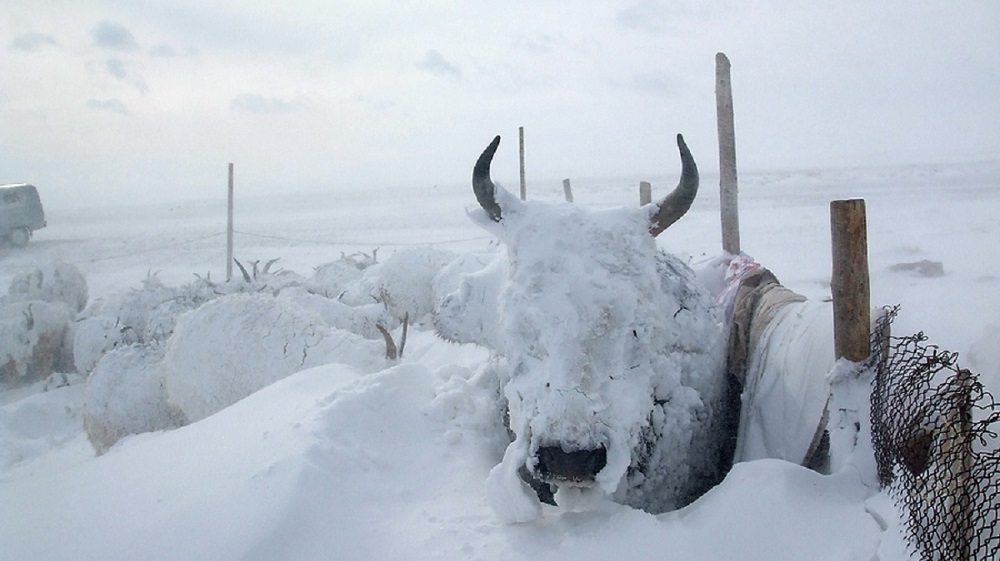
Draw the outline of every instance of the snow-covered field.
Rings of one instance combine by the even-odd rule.
[[[78,376],[66,387],[3,388],[0,401],[0,559],[116,559],[618,559],[906,559],[891,501],[866,487],[853,467],[827,477],[774,459],[738,464],[722,484],[683,510],[656,516],[601,500],[585,501],[571,508],[545,507],[541,518],[523,524],[501,524],[486,500],[485,481],[506,447],[484,371],[486,350],[442,341],[425,324],[412,327],[402,360],[377,366],[351,355],[352,366],[324,364],[297,372],[210,416],[181,428],[127,437],[97,457],[82,427],[84,385]],[[926,332],[931,342],[962,353],[961,363],[979,373],[989,389],[1000,388],[1000,224],[1000,162],[753,174],[741,176],[742,249],[772,270],[785,285],[815,300],[830,297],[829,200],[862,197],[867,201],[873,305],[902,304],[894,333]],[[235,255],[243,264],[280,258],[274,266],[311,278],[315,268],[347,254],[377,252],[379,262],[404,249],[428,246],[457,253],[489,250],[493,239],[466,216],[475,201],[468,183],[364,190],[335,185],[325,192],[237,194]],[[217,197],[152,206],[137,202],[81,205],[44,199],[49,224],[24,249],[0,248],[0,289],[25,270],[56,261],[75,264],[87,278],[91,303],[137,289],[150,274],[169,287],[225,275],[225,198],[222,184]],[[661,247],[698,263],[720,254],[717,179],[706,173],[699,198],[690,213],[656,240]],[[636,205],[637,179],[572,179],[577,205]],[[529,182],[529,198],[561,199],[560,182]],[[897,265],[924,261],[941,262],[943,275],[926,275]],[[651,178],[660,196],[677,181],[673,177]]]

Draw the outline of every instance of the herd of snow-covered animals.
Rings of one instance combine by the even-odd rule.
[[[731,320],[717,286],[712,289],[685,262],[657,248],[655,237],[684,215],[694,200],[699,184],[697,167],[681,135],[677,136],[683,170],[677,188],[662,200],[642,207],[595,209],[569,203],[524,202],[492,182],[489,168],[500,138],[490,144],[473,167],[473,191],[481,207],[469,215],[503,242],[504,248],[488,254],[460,255],[437,249],[405,250],[380,263],[364,255],[347,256],[321,267],[308,279],[289,272],[258,272],[227,283],[199,277],[184,287],[168,287],[151,275],[138,290],[88,303],[86,281],[73,265],[49,264],[15,278],[0,305],[0,384],[54,384],[86,378],[83,424],[96,450],[102,454],[126,435],[174,428],[202,419],[294,371],[329,362],[347,362],[368,373],[388,367],[382,333],[398,329],[404,316],[418,326],[432,326],[443,339],[489,347],[493,358],[483,367],[496,374],[497,413],[504,418],[511,442],[487,482],[487,497],[511,520],[529,519],[541,510],[539,501],[557,504],[574,493],[599,493],[654,513],[685,506],[723,479],[732,463],[741,415],[741,384],[727,367]]]

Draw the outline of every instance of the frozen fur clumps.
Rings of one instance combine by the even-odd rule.
[[[499,387],[509,413],[509,425],[514,437],[503,463],[491,476],[489,493],[494,504],[523,495],[515,464],[523,464],[537,478],[539,447],[557,445],[568,451],[606,447],[608,461],[595,478],[594,486],[624,503],[658,513],[685,505],[721,479],[725,465],[719,410],[726,394],[722,321],[707,290],[698,282],[690,268],[676,258],[658,250],[649,230],[649,208],[588,209],[577,205],[536,203],[504,206],[503,222],[481,221],[503,239],[507,252],[478,272],[467,273],[439,307],[436,319],[439,332],[451,341],[485,343],[501,356]],[[533,509],[518,508],[518,519]]]

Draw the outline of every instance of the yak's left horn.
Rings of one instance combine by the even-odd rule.
[[[493,221],[500,222],[502,218],[501,208],[496,201],[496,187],[490,177],[490,170],[491,162],[499,144],[501,136],[496,136],[479,157],[474,167],[472,179],[473,190],[479,203]]]
[[[697,194],[699,182],[699,176],[696,164],[681,134],[677,134],[677,139],[682,165],[682,173],[678,186],[658,204],[658,209],[651,219],[649,230],[654,237],[658,235],[683,216],[690,208]]]

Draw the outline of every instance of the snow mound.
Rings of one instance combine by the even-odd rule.
[[[621,558],[623,550],[636,560],[661,559],[666,555],[686,559],[760,559],[788,561],[814,557],[835,560],[874,559],[881,529],[865,510],[866,489],[849,474],[828,478],[781,461],[760,461],[737,466],[721,485],[682,511],[656,516],[605,501],[585,510],[569,511],[543,506],[540,520],[527,524],[498,524],[482,492],[483,481],[498,458],[494,441],[501,427],[474,404],[492,399],[496,390],[479,375],[453,368],[437,372],[409,363],[368,376],[346,366],[328,365],[297,373],[200,422],[176,430],[133,437],[96,460],[0,485],[0,505],[19,505],[0,511],[0,538],[6,558],[17,560],[66,558],[87,559],[295,559],[299,561],[391,559],[549,559],[553,561]]]
[[[49,453],[54,448],[79,437],[81,424],[80,415],[80,405],[82,401],[83,384],[76,384],[49,391],[43,391],[0,407],[0,483],[9,474],[8,469],[21,462]],[[3,539],[0,543],[6,543]]]
[[[185,424],[186,420],[180,411],[168,403],[159,364],[164,354],[162,344],[154,343],[128,346],[116,349],[104,355],[87,380],[86,385],[83,412],[84,427],[88,437],[98,454],[103,454],[123,437],[146,432],[176,428]]]
[[[228,295],[211,301],[181,317],[168,343],[164,359],[165,383],[170,403],[177,407],[192,421],[203,419],[266,386],[297,371],[326,362],[344,362],[371,372],[384,366],[384,346],[341,330],[331,330],[317,313],[306,309],[287,299],[255,293]]]

